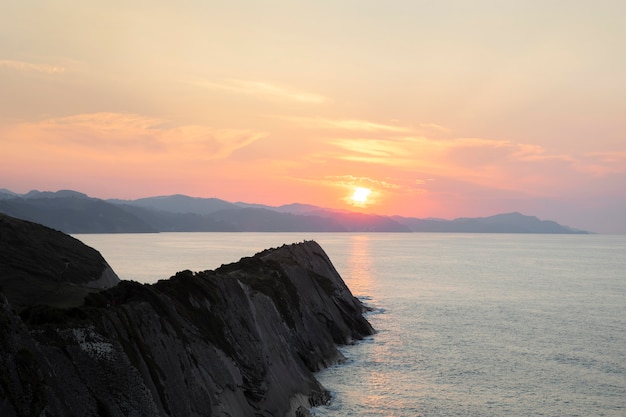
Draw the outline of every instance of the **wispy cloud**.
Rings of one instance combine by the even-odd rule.
[[[387,172],[405,178],[410,174],[418,178],[457,179],[483,187],[502,190],[516,190],[530,194],[550,195],[556,191],[571,188],[577,181],[585,181],[585,177],[591,175],[597,177],[626,172],[626,154],[622,152],[597,152],[592,155],[552,153],[543,147],[535,144],[515,143],[510,141],[479,138],[456,138],[443,140],[424,137],[407,136],[384,138],[340,138],[328,140],[330,146],[322,157],[327,159],[352,163],[354,167],[362,167],[370,172]],[[418,180],[413,186],[427,185]]]
[[[261,81],[237,80],[227,80],[220,82],[214,82],[202,81],[197,84],[205,88],[228,91],[242,94],[274,98],[310,104],[319,104],[328,101],[328,98],[321,95],[296,89]]]
[[[542,147],[535,145],[517,144],[504,140],[492,140],[480,138],[458,138],[442,140],[419,136],[406,136],[390,138],[336,138],[328,142],[341,150],[334,155],[340,159],[359,160],[385,165],[404,166],[456,166],[474,170],[478,168],[507,163],[514,161],[534,161],[550,159],[567,159],[563,156],[547,155]]]
[[[582,171],[598,177],[614,174],[626,173],[626,151],[615,151],[613,152],[593,152],[586,155],[585,163],[577,162],[577,167]]]
[[[435,155],[439,159],[443,148],[445,148],[445,142],[433,141],[423,138],[406,137],[393,139],[365,138],[339,138],[330,140],[329,144],[335,147],[336,151],[330,153],[329,156],[342,160],[397,167],[410,166],[420,166],[424,167],[430,165]]]
[[[405,133],[413,131],[406,127],[380,123],[373,122],[365,120],[351,119],[310,118],[304,117],[285,117],[285,119],[295,123],[302,127],[312,129],[333,129],[362,132],[390,132]]]
[[[378,188],[391,189],[399,188],[399,185],[388,179],[384,180],[377,179],[369,177],[348,175],[341,175],[337,176],[326,176],[321,180],[334,185],[343,185],[351,187],[358,186]]]
[[[351,138],[349,139],[338,139],[330,141],[330,143],[344,149],[351,151],[351,153],[361,155],[366,155],[369,157],[386,159],[393,156],[397,156],[402,154],[403,149],[402,145],[385,140],[373,139],[361,139]]]
[[[72,152],[76,154],[89,151],[99,153],[103,155],[114,154],[118,157],[144,159],[158,155],[197,160],[212,160],[225,158],[237,150],[267,135],[263,133],[249,130],[221,129],[198,125],[174,125],[170,121],[133,114],[107,113],[91,113],[43,120],[38,122],[16,125],[2,133],[7,140],[31,142],[33,146],[37,145],[58,151]]]
[[[616,151],[612,152],[606,151],[604,152],[594,152],[587,154],[591,157],[595,158],[604,163],[610,164],[614,164],[619,165],[622,169],[622,171],[626,171],[626,151]]]
[[[449,128],[438,124],[432,123],[420,123],[419,126],[420,128],[435,131],[442,133],[450,133],[452,130]]]
[[[32,123],[32,125],[39,126],[46,129],[89,129],[107,132],[116,131],[125,131],[132,132],[156,130],[164,128],[166,122],[160,119],[147,117],[135,114],[102,112],[94,113],[81,114],[63,117],[46,119],[41,121]]]
[[[15,71],[28,72],[42,73],[49,74],[62,74],[66,72],[67,68],[58,65],[54,65],[37,63],[33,63],[24,61],[14,60],[0,60],[0,68],[10,69]]]

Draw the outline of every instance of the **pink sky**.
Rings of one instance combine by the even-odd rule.
[[[373,191],[363,212],[423,217],[483,216],[514,211],[602,233],[626,233],[626,32],[623,25],[626,3],[619,1],[440,1],[244,1],[114,2],[98,0],[80,3],[66,1],[2,2],[0,9],[0,187],[15,191],[73,189],[100,198],[134,198],[175,193],[275,205],[299,202],[334,208],[351,208],[349,197],[357,185]]]

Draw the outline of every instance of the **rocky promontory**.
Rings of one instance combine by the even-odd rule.
[[[9,300],[0,293],[0,416],[152,416],[305,416],[309,407],[329,401],[328,393],[315,378],[314,372],[343,359],[336,345],[347,344],[374,332],[363,316],[364,307],[351,293],[320,246],[310,241],[267,250],[210,272],[181,271],[171,278],[152,285],[123,281],[112,287],[87,294],[83,305],[61,309],[50,303],[27,306],[17,311]],[[5,279],[6,267],[1,264],[0,286]],[[3,240],[17,231],[2,233]]]
[[[86,294],[92,292],[117,285],[121,281],[99,252],[65,233],[31,222],[19,219],[0,213],[0,286],[14,308],[20,309],[27,305],[40,304],[53,305],[59,307],[71,307],[81,305]]]

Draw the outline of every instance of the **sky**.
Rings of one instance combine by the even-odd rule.
[[[176,194],[273,205],[300,203],[379,214],[437,218],[478,217],[513,211],[600,233],[626,233],[626,28],[623,23],[626,7],[624,0],[515,0],[331,0],[176,0],[94,0],[83,2],[64,0],[22,0],[0,2],[0,187],[19,193],[71,189],[99,198],[134,198]],[[371,189],[366,199],[350,199],[356,187]]]

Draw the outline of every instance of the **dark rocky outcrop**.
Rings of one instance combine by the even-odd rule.
[[[311,406],[328,401],[328,393],[314,377],[314,372],[343,359],[336,347],[374,333],[363,315],[363,305],[353,297],[321,247],[313,241],[268,250],[212,271],[197,272],[185,271],[150,286],[124,280],[112,288],[87,295],[83,306],[65,309],[42,305],[26,308],[18,315],[4,296],[0,293],[0,415],[4,417],[23,416],[185,416],[305,416]],[[3,263],[0,280],[5,276]]]
[[[17,219],[0,213],[0,283],[6,296],[14,307],[19,309],[28,304],[46,304],[61,307],[81,306],[84,296],[89,292],[116,285],[120,280],[98,251],[85,245],[77,239],[55,230],[27,221]]]

